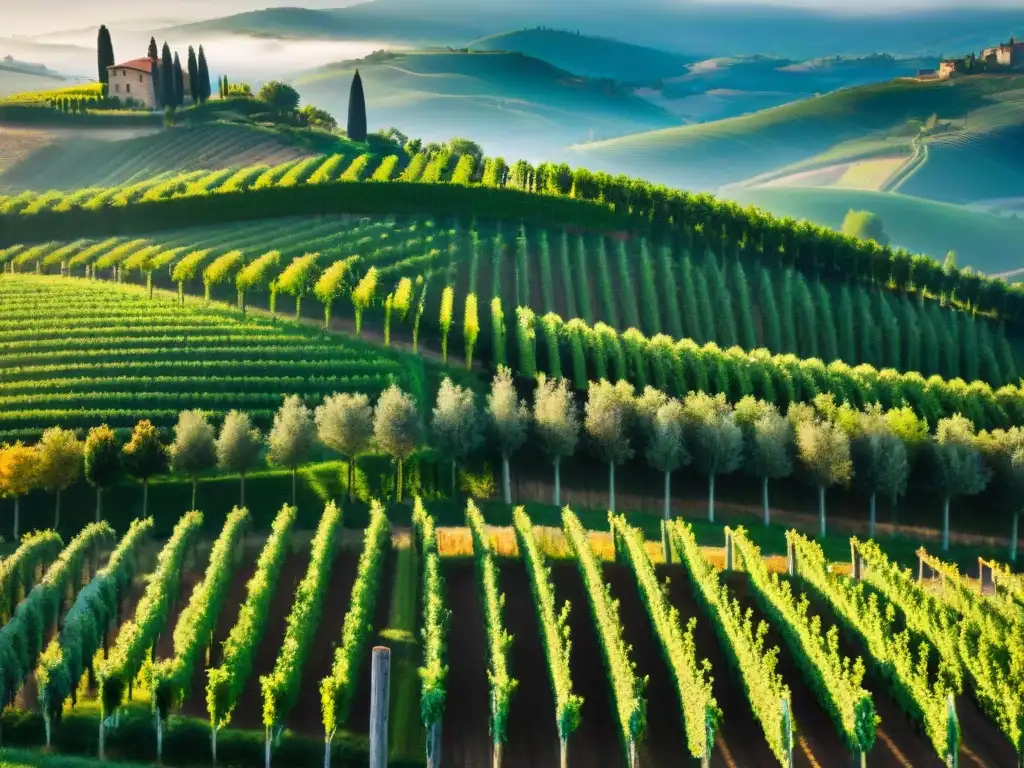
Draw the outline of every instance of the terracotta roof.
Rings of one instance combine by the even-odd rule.
[[[155,62],[149,58],[141,58],[110,66],[108,69],[129,69],[151,73]]]

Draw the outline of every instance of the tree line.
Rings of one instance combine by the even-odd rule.
[[[640,453],[652,468],[664,474],[664,515],[670,517],[671,475],[684,467],[707,477],[708,519],[714,522],[716,478],[740,472],[761,483],[765,525],[770,524],[769,481],[798,475],[818,490],[820,535],[825,536],[827,489],[854,484],[869,495],[869,531],[874,536],[877,496],[897,505],[913,474],[942,498],[943,549],[948,548],[950,500],[979,494],[993,482],[1012,524],[1010,557],[1015,560],[1021,495],[1024,490],[1024,429],[978,431],[960,414],[940,420],[933,435],[909,406],[885,411],[877,403],[859,410],[821,394],[811,403],[792,403],[784,413],[774,404],[748,396],[732,404],[723,396],[694,391],[679,399],[648,386],[640,393],[628,382],[593,381],[582,404],[566,380],[538,375],[531,403],[520,395],[509,369],[500,367],[482,404],[474,392],[446,378],[439,388],[427,430],[414,398],[392,384],[374,403],[361,393],[333,394],[312,410],[296,394],[285,398],[266,436],[253,427],[247,414],[231,410],[217,432],[202,410],[182,411],[168,445],[148,419],[139,422],[124,446],[106,424],[91,429],[83,443],[72,430],[51,427],[34,446],[19,442],[0,447],[0,496],[14,499],[14,538],[18,538],[18,499],[38,487],[56,496],[55,525],[59,525],[60,494],[83,476],[96,490],[96,517],[102,516],[102,492],[125,474],[143,483],[143,516],[148,508],[148,484],[153,477],[171,472],[192,480],[194,508],[198,476],[216,469],[241,476],[240,503],[245,504],[245,477],[264,457],[269,465],[291,469],[293,503],[297,468],[308,461],[317,442],[346,458],[350,497],[355,480],[355,461],[375,449],[394,459],[396,496],[401,502],[403,462],[427,442],[450,460],[454,493],[457,467],[489,444],[501,454],[503,501],[511,503],[510,460],[530,439],[551,461],[554,483],[553,504],[561,505],[560,464],[575,454],[584,436],[589,452],[609,469],[608,509],[615,511],[615,470]]]

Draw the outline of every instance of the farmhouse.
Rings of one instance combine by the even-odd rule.
[[[131,99],[150,109],[155,109],[159,106],[155,89],[153,70],[157,62],[149,58],[141,58],[108,67],[109,77],[109,95],[125,101]],[[190,85],[188,71],[183,71],[184,93],[189,95]]]
[[[965,68],[963,59],[948,59],[940,62],[937,74],[938,78],[946,79],[959,72],[963,72]]]

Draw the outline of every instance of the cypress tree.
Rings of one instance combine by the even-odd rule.
[[[660,249],[659,270],[659,277],[663,298],[663,305],[666,309],[668,320],[668,332],[677,340],[684,337],[682,321],[682,313],[678,302],[679,291],[672,256],[671,249],[663,245]]]
[[[625,327],[642,328],[637,301],[637,295],[635,285],[636,281],[630,267],[630,258],[626,248],[625,242],[620,240],[616,246],[619,282],[619,288],[617,292],[620,297]]]
[[[736,319],[730,294],[726,286],[724,277],[713,255],[708,251],[704,262],[703,271],[707,282],[713,294],[713,303],[718,312],[704,317],[713,317],[717,319],[717,333],[715,339],[724,350],[738,344],[738,337]]]
[[[984,320],[980,321],[973,319],[976,329],[980,361],[980,378],[989,383],[994,389],[1004,384],[1004,378],[997,358],[995,337],[990,323]]]
[[[860,331],[859,337],[860,358],[862,362],[866,362],[878,368],[884,367],[878,330],[871,305],[869,292],[861,288],[857,293],[858,326]]]
[[[780,354],[787,351],[783,349],[780,325],[780,320],[775,295],[775,288],[768,269],[760,267],[760,304],[763,332],[763,340],[762,344],[774,354]]]
[[[959,370],[959,357],[951,331],[947,314],[939,307],[937,302],[928,302],[927,314],[929,315],[936,339],[936,347],[938,354],[938,373],[948,379],[955,378],[958,374],[953,371]]]
[[[845,283],[840,287],[837,318],[839,353],[839,358],[850,365],[856,365],[862,361],[857,353],[857,349],[853,302],[849,286]]]
[[[97,47],[99,81],[105,86],[109,85],[109,68],[115,64],[114,53],[110,34],[108,30],[105,26],[99,27]]]
[[[179,56],[175,51],[173,61],[173,68],[175,95],[175,105],[180,106],[184,104],[184,78],[181,64]]]
[[[153,60],[159,60],[159,52],[157,44],[155,38],[151,37],[149,44],[148,50],[147,57]]]
[[[224,74],[223,79],[223,89],[222,98],[228,98],[230,91],[228,76]]]
[[[199,102],[198,93],[199,76],[198,67],[198,63],[195,51],[193,46],[189,46],[188,53],[187,67],[189,76],[189,89],[192,102],[195,104]]]
[[[354,74],[350,90],[347,126],[347,131],[349,139],[360,142],[366,141],[367,131],[367,123],[365,97],[361,77],[357,68]]]
[[[819,280],[815,279],[814,291],[818,307],[818,322],[821,332],[820,348],[823,359],[826,363],[841,359],[839,349],[835,318],[834,317],[828,288]]]
[[[160,67],[160,60],[158,56],[151,59],[152,63],[152,70],[151,70],[155,103],[155,108],[160,109],[165,105],[162,84],[162,79]]]
[[[795,281],[795,293],[797,312],[797,320],[800,331],[798,349],[798,353],[801,357],[810,358],[819,358],[819,348],[817,335],[814,303],[806,280],[802,274],[798,274]]]
[[[1000,322],[995,333],[999,359],[1005,380],[1011,382],[1016,381],[1018,377],[1017,369],[1014,351],[1006,337],[1004,324]]]
[[[739,311],[739,344],[747,351],[757,348],[757,336],[753,318],[751,298],[746,274],[741,261],[737,259],[732,262],[731,277],[730,281],[736,294],[736,300]]]
[[[962,332],[960,326],[961,313],[948,307],[943,312],[946,321],[945,325],[949,339],[949,371],[946,378],[954,378],[962,376],[962,361],[963,357],[961,353],[962,345]]]
[[[162,48],[160,67],[160,74],[162,101],[164,106],[176,105],[176,94],[174,68],[173,60],[169,46],[165,41]]]
[[[199,48],[197,67],[198,73],[197,92],[199,96],[200,103],[207,101],[211,93],[210,76],[207,62],[202,44]]]

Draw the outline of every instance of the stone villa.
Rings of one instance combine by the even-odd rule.
[[[942,60],[934,76],[941,79],[951,78],[954,74],[966,74],[1004,69],[1017,69],[1024,68],[1024,42],[1018,42],[1015,37],[1011,36],[1008,42],[984,49],[980,57],[976,57],[973,52],[965,57]]]
[[[126,101],[131,99],[151,110],[158,107],[154,83],[153,69],[157,62],[149,58],[141,58],[108,67],[109,77],[109,96]],[[190,93],[189,73],[184,69],[183,74],[185,95]]]

